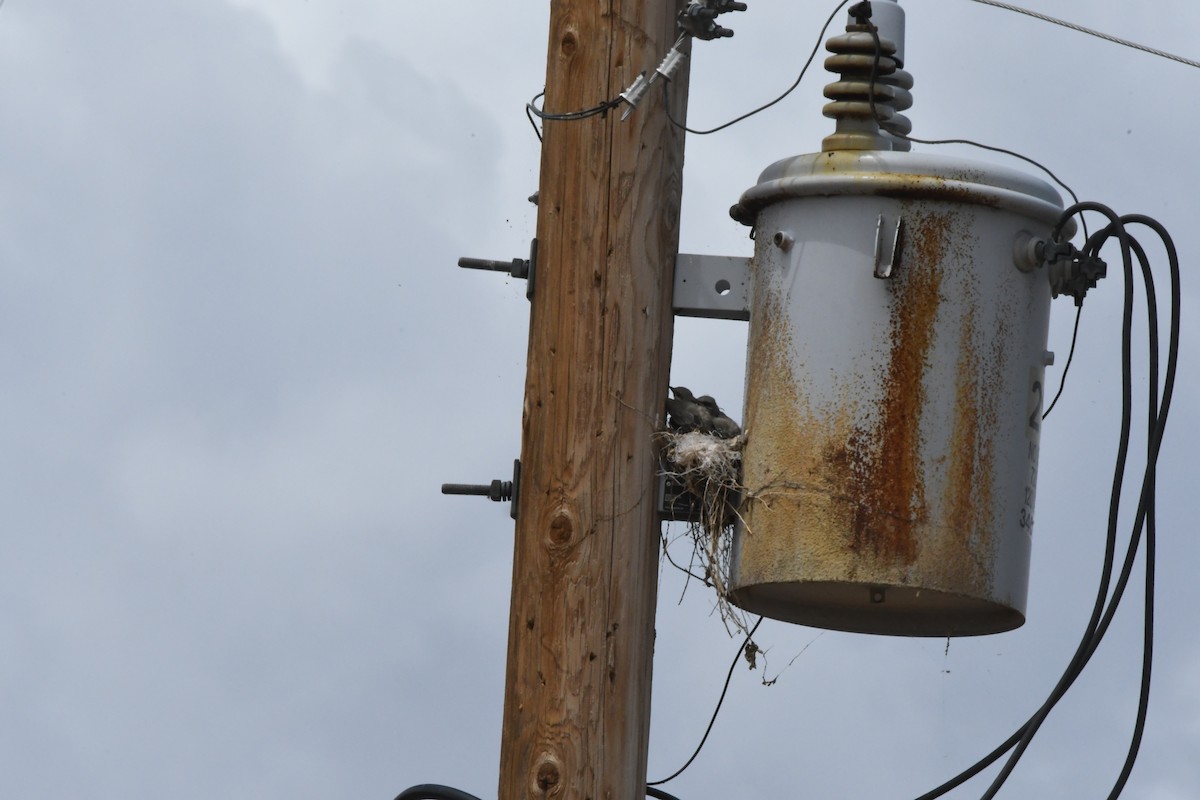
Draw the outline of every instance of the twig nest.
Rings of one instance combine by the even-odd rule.
[[[722,484],[736,483],[740,473],[741,454],[744,441],[743,436],[725,439],[704,432],[693,432],[679,433],[669,432],[664,435],[667,441],[664,455],[671,468],[670,473],[689,481],[696,481],[702,484],[718,483]]]
[[[663,463],[664,473],[680,482],[696,500],[699,511],[699,521],[689,523],[689,532],[694,544],[694,557],[702,563],[706,583],[713,587],[717,596],[717,608],[731,635],[734,629],[748,633],[746,614],[733,606],[728,597],[733,528],[738,516],[738,508],[743,488],[740,481],[742,451],[745,441],[745,433],[727,439],[709,433],[666,431],[660,434],[663,441]]]

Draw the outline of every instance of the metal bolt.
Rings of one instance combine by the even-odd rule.
[[[483,270],[506,272],[517,278],[525,278],[528,274],[528,261],[521,259],[514,259],[510,262],[462,257],[457,262],[459,267]]]
[[[486,496],[493,501],[512,500],[512,482],[497,479],[486,485],[470,484],[442,484],[441,490],[444,495]]]
[[[472,496],[484,496],[495,502],[510,501],[510,516],[516,520],[517,505],[520,483],[520,460],[516,459],[513,466],[513,477],[512,481],[493,480],[488,484],[464,484],[446,483],[441,485],[441,493],[447,495]]]
[[[527,280],[526,293],[527,299],[532,299],[537,265],[537,238],[531,241],[529,259],[513,259],[509,261],[504,261],[463,257],[458,260],[458,267],[490,271],[506,272],[514,277]]]

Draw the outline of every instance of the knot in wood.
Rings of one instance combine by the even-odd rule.
[[[560,40],[560,51],[563,57],[572,57],[576,50],[578,45],[576,33],[573,29],[568,29],[564,31]]]
[[[564,547],[570,544],[574,537],[575,525],[571,515],[564,510],[560,510],[551,518],[548,535],[551,546]]]
[[[548,793],[554,790],[560,782],[560,773],[557,764],[552,761],[547,760],[542,762],[538,767],[536,779],[538,787],[543,793]]]

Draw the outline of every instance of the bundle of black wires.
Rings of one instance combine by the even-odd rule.
[[[1115,239],[1119,245],[1125,289],[1122,320],[1122,406],[1117,455],[1111,489],[1103,566],[1094,606],[1077,649],[1048,698],[1021,727],[993,751],[951,779],[916,800],[933,800],[956,788],[1008,754],[1008,758],[982,797],[989,800],[999,791],[1047,717],[1087,665],[1108,630],[1128,586],[1140,546],[1144,539],[1145,563],[1142,673],[1134,729],[1124,763],[1108,797],[1117,798],[1125,787],[1140,747],[1146,720],[1152,668],[1154,618],[1155,534],[1155,480],[1157,463],[1174,388],[1179,348],[1180,276],[1177,250],[1166,228],[1154,218],[1139,214],[1118,216],[1111,208],[1096,202],[1079,202],[1074,192],[1043,165],[1018,153],[965,140],[925,140],[902,136],[910,141],[927,144],[961,143],[1012,155],[1039,167],[1067,191],[1076,202],[1064,211],[1051,235],[1057,244],[1070,219],[1079,214],[1086,241],[1077,254],[1082,263],[1096,258],[1109,241]],[[1121,569],[1113,583],[1120,515],[1120,504],[1128,463],[1133,416],[1132,335],[1135,286],[1133,263],[1136,258],[1144,286],[1148,331],[1147,451],[1133,523]],[[1147,228],[1160,239],[1168,261],[1170,289],[1166,365],[1160,371],[1160,328],[1156,288],[1146,248],[1127,229],[1136,226]],[[869,25],[876,46],[869,85],[875,83],[882,51],[877,27]],[[1083,213],[1099,213],[1108,225],[1090,236]],[[1079,319],[1077,314],[1071,349],[1073,356]],[[869,2],[859,3],[870,17]],[[868,92],[874,109],[874,90]]]
[[[917,800],[933,800],[955,789],[1007,754],[1007,759],[982,797],[987,800],[998,793],[1048,715],[1085,668],[1107,632],[1129,584],[1139,549],[1144,545],[1144,607],[1142,670],[1134,729],[1125,760],[1108,796],[1116,799],[1126,785],[1138,753],[1145,726],[1151,680],[1154,628],[1155,552],[1155,487],[1156,469],[1175,383],[1180,333],[1180,273],[1177,252],[1169,234],[1159,222],[1141,214],[1118,216],[1109,207],[1086,201],[1067,208],[1053,232],[1056,240],[1071,217],[1084,212],[1097,212],[1109,220],[1106,226],[1087,238],[1080,252],[1083,259],[1097,257],[1103,246],[1114,238],[1119,243],[1125,288],[1122,324],[1122,402],[1118,448],[1111,490],[1103,566],[1093,609],[1075,653],[1049,696],[1022,726],[998,747],[947,782],[920,796]],[[1133,263],[1136,258],[1144,287],[1148,329],[1147,449],[1132,527],[1120,571],[1113,582],[1118,540],[1120,503],[1127,472],[1133,415],[1132,344],[1135,285]],[[1157,294],[1150,262],[1145,248],[1128,230],[1136,225],[1147,228],[1162,241],[1168,262],[1170,290],[1165,367],[1160,370],[1160,329]]]

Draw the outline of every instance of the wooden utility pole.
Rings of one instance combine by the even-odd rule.
[[[517,521],[498,800],[549,798],[629,800],[644,797],[659,547],[654,433],[660,421],[668,382],[673,326],[671,299],[678,230],[684,135],[668,122],[657,83],[628,120],[619,120],[623,108],[582,120],[545,120],[538,221],[539,248],[532,306],[523,424],[522,471]],[[552,0],[544,109],[551,114],[578,111],[618,96],[642,70],[652,72],[674,42],[678,0]],[[670,85],[676,120],[685,117],[687,65]]]

